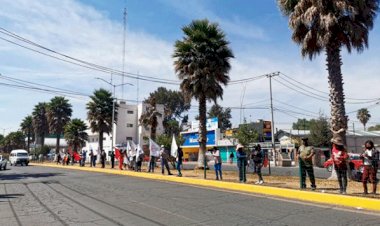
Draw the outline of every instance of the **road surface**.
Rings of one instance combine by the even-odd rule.
[[[18,166],[5,171],[0,171],[0,225],[163,225],[311,225],[380,225],[380,215],[364,213],[337,208],[309,205],[272,198],[197,187],[165,182],[154,181],[133,177],[33,166],[23,167]]]

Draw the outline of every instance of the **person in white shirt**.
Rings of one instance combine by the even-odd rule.
[[[376,178],[377,165],[379,156],[378,152],[374,147],[374,143],[370,140],[369,140],[365,142],[365,149],[363,153],[362,152],[361,157],[363,160],[364,172],[363,170],[362,180],[364,192],[364,194],[368,194],[367,182],[369,181],[372,185],[373,190],[372,191],[373,194],[376,194],[376,189],[377,185]]]
[[[222,180],[222,171],[221,167],[222,163],[220,155],[220,152],[218,148],[214,146],[212,150],[212,154],[214,158],[214,167],[216,175],[216,180]]]

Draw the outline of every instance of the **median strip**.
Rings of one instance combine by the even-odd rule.
[[[374,199],[344,195],[340,195],[318,192],[304,191],[292,189],[246,184],[222,181],[207,180],[196,178],[181,177],[169,176],[124,170],[119,170],[103,168],[80,167],[76,166],[65,166],[53,164],[45,164],[31,163],[31,165],[67,169],[78,170],[90,172],[105,173],[110,174],[131,176],[136,177],[155,180],[167,181],[193,185],[223,189],[244,192],[267,195],[284,198],[325,204],[334,205],[358,209],[362,209],[376,211],[380,211],[380,199]]]

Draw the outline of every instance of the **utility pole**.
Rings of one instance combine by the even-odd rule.
[[[357,153],[357,143],[355,131],[355,126],[353,121],[353,133],[354,139],[355,149],[355,153]]]
[[[275,72],[267,75],[267,78],[269,78],[270,94],[270,99],[271,117],[271,128],[272,148],[272,152],[274,159],[275,166],[277,166],[276,159],[275,143],[274,132],[274,110],[273,105],[272,88],[272,77],[280,75],[279,74],[279,72]],[[270,166],[270,162],[269,160],[269,164]]]
[[[122,80],[121,84],[124,84],[125,72],[125,53],[126,45],[125,47],[126,37],[126,28],[127,10],[125,6],[123,16],[123,46],[122,63],[122,72],[123,72],[122,76]],[[124,86],[121,86],[122,90],[122,95],[121,99],[124,99]]]

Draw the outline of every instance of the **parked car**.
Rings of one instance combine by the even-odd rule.
[[[28,166],[29,162],[29,155],[27,151],[26,150],[19,149],[15,150],[12,150],[9,156],[10,166],[19,164]]]
[[[2,157],[4,156],[0,155],[0,170],[6,170],[7,163],[8,161],[4,158]]]
[[[348,152],[349,158],[349,163],[350,169],[354,169],[359,171],[362,173],[364,168],[362,159],[361,159],[359,154],[349,153]],[[324,168],[326,168],[328,172],[331,172],[333,168],[333,161],[330,157],[324,164]]]

